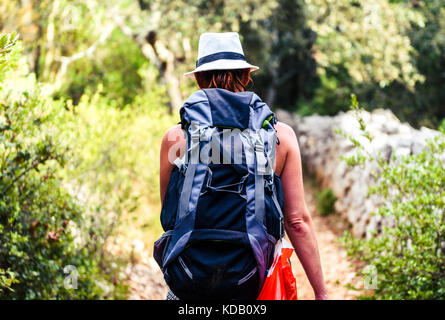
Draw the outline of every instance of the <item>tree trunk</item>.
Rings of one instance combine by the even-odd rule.
[[[161,41],[157,39],[157,33],[153,30],[149,31],[145,36],[135,33],[129,26],[124,23],[124,19],[117,15],[114,16],[114,20],[124,34],[130,37],[136,41],[145,57],[158,68],[161,82],[166,85],[167,93],[169,97],[169,111],[171,114],[175,110],[179,109],[182,104],[183,97],[179,87],[179,81],[175,73],[175,56]],[[186,50],[191,51],[188,39],[186,39],[183,45],[185,46]]]
[[[182,104],[182,95],[179,86],[179,81],[174,72],[175,64],[174,65],[175,58],[174,54],[160,41],[156,39],[156,34],[154,31],[150,31],[145,38],[145,42],[142,46],[142,51],[146,58],[155,64],[159,71],[161,82],[166,85],[167,93],[169,97],[169,111],[171,114],[175,110],[179,109]]]
[[[45,55],[45,61],[43,67],[43,79],[50,79],[51,70],[51,66],[54,61],[56,55],[55,53],[56,47],[54,46],[55,30],[55,20],[57,12],[59,8],[60,0],[54,0],[51,11],[48,18],[48,23],[46,35],[47,40],[46,45],[47,51]]]

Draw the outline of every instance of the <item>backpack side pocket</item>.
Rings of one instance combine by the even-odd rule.
[[[174,230],[170,230],[166,232],[154,243],[154,245],[153,256],[156,261],[162,270],[163,261],[165,256],[166,250],[170,241],[173,231]]]
[[[164,230],[169,230],[174,228],[177,214],[178,208],[179,199],[184,179],[184,176],[180,169],[175,166],[172,171],[170,177],[169,181],[162,205],[161,216],[161,224]]]

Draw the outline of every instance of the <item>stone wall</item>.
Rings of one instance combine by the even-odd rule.
[[[351,142],[338,133],[334,133],[334,129],[339,129],[349,135],[360,137],[359,125],[353,111],[341,112],[333,117],[316,115],[304,117],[281,110],[277,110],[277,116],[279,120],[290,125],[296,132],[299,142],[303,165],[309,172],[314,175],[322,188],[331,188],[337,197],[335,209],[347,218],[351,224],[353,235],[360,237],[370,236],[370,231],[375,229],[380,230],[382,226],[389,224],[389,220],[372,214],[384,200],[375,195],[367,196],[368,186],[375,182],[370,172],[376,164],[367,165],[365,169],[357,167],[349,167],[339,156],[351,156],[355,151]],[[361,114],[373,139],[373,143],[366,146],[368,150],[380,151],[388,162],[393,154],[397,156],[408,154],[416,154],[424,148],[426,139],[433,137],[439,132],[423,127],[419,130],[412,128],[409,124],[401,123],[390,110],[377,109],[370,113],[363,110]]]

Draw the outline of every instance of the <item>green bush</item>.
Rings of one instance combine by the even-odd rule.
[[[79,244],[77,228],[84,224],[84,207],[82,202],[71,194],[65,186],[62,178],[63,168],[67,159],[72,159],[75,155],[70,151],[69,144],[61,139],[62,135],[56,124],[60,123],[66,112],[63,102],[56,102],[46,96],[32,77],[23,77],[8,73],[7,82],[1,82],[0,99],[0,239],[0,299],[52,299],[105,298],[122,297],[125,293],[125,287],[117,282],[100,264],[104,261],[98,251],[93,251]],[[16,35],[0,36],[0,70],[6,73],[10,68],[23,63],[16,45]],[[98,231],[92,227],[89,231],[92,235]],[[77,288],[67,286],[76,284]]]
[[[336,212],[334,206],[337,199],[336,198],[332,190],[328,188],[316,193],[317,207],[318,212],[322,215],[325,216]]]
[[[369,239],[355,239],[348,232],[342,240],[350,255],[357,258],[367,265],[359,271],[362,275],[369,277],[369,268],[373,269],[372,291],[363,297],[374,299],[445,299],[445,165],[440,157],[445,151],[445,132],[443,132],[427,142],[427,147],[420,153],[399,158],[392,157],[389,163],[379,154],[366,152],[363,143],[359,143],[357,138],[349,137],[358,150],[357,155],[346,159],[351,166],[359,165],[366,166],[371,161],[376,163],[378,168],[374,173],[379,178],[377,184],[369,187],[368,193],[381,195],[385,199],[384,204],[374,213],[392,221],[389,227],[384,227],[382,233]],[[372,141],[372,138],[359,114],[360,108],[354,96],[352,106],[357,112],[362,134],[366,141]]]
[[[438,129],[442,131],[445,131],[445,118],[443,119],[442,119],[441,123]]]

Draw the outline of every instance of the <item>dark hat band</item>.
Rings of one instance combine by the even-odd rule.
[[[206,63],[212,62],[213,61],[222,59],[239,60],[246,61],[246,60],[243,54],[232,52],[220,52],[208,55],[201,58],[196,61],[196,68]]]

